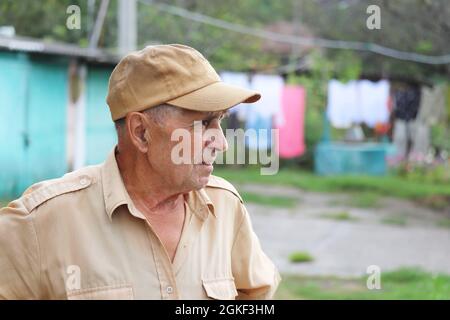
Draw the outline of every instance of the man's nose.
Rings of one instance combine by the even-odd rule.
[[[221,129],[211,129],[206,132],[206,147],[217,150],[217,151],[221,152],[225,152],[228,148],[228,143]]]

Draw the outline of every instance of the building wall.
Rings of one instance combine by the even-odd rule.
[[[67,98],[67,63],[63,61],[50,61],[46,59],[31,59],[27,54],[4,52],[0,52],[0,128],[0,166],[1,170],[0,179],[0,198],[12,198],[23,192],[30,185],[35,182],[59,176],[66,172],[65,149],[65,117]]]
[[[85,164],[89,165],[96,164],[103,162],[107,155],[115,145],[117,140],[114,125],[110,115],[109,109],[106,103],[106,98],[108,87],[108,80],[113,68],[89,67],[87,72],[86,87],[86,157]]]
[[[44,180],[60,177],[70,170],[68,148],[72,148],[67,142],[68,125],[69,85],[68,67],[69,59],[48,55],[32,55],[16,52],[0,51],[0,200],[9,200],[19,197],[31,184]],[[102,67],[88,64],[81,104],[84,109],[75,121],[75,125],[82,129],[80,136],[84,143],[74,144],[73,149],[82,146],[82,151],[74,149],[70,154],[81,153],[83,158],[79,163],[83,165],[97,164],[103,161],[116,142],[115,130],[105,101],[109,76],[113,67]]]

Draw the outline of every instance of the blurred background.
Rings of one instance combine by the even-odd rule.
[[[257,157],[258,163],[216,165],[215,173],[234,183],[246,202],[256,231],[264,249],[277,265],[284,278],[276,297],[283,299],[450,299],[450,7],[446,0],[315,0],[266,1],[262,0],[184,0],[162,1],[138,0],[0,0],[0,204],[5,205],[35,182],[56,177],[86,165],[101,163],[116,143],[115,131],[105,100],[110,73],[122,55],[130,51],[154,44],[180,43],[195,47],[209,60],[225,81],[261,91],[263,98],[255,105],[234,107],[225,121],[223,129],[279,129],[276,138],[261,130],[255,137],[245,137],[243,150],[235,148],[235,137],[230,142],[229,156]],[[274,175],[262,175],[260,168],[269,166],[279,157],[279,170]],[[370,285],[377,270],[381,271],[380,290]]]

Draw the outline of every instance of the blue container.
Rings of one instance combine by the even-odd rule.
[[[315,151],[315,157],[314,162],[316,174],[323,175],[344,175],[348,174],[359,175],[372,175],[379,176],[387,173],[386,156],[386,143],[356,143],[334,142],[322,142],[317,145]]]

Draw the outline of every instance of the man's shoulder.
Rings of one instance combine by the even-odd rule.
[[[209,190],[215,190],[228,192],[232,194],[239,199],[241,203],[243,202],[242,198],[239,193],[233,185],[229,182],[223,178],[218,176],[212,175],[209,178],[208,184],[207,184],[206,188],[207,192],[209,188]]]
[[[21,197],[9,203],[7,207],[2,208],[3,213],[10,209],[19,209],[15,213],[21,212],[26,215],[30,214],[38,207],[52,199],[68,194],[88,188],[97,180],[98,174],[98,166],[88,166],[68,173],[58,178],[41,181],[32,185],[25,190],[21,196]]]

